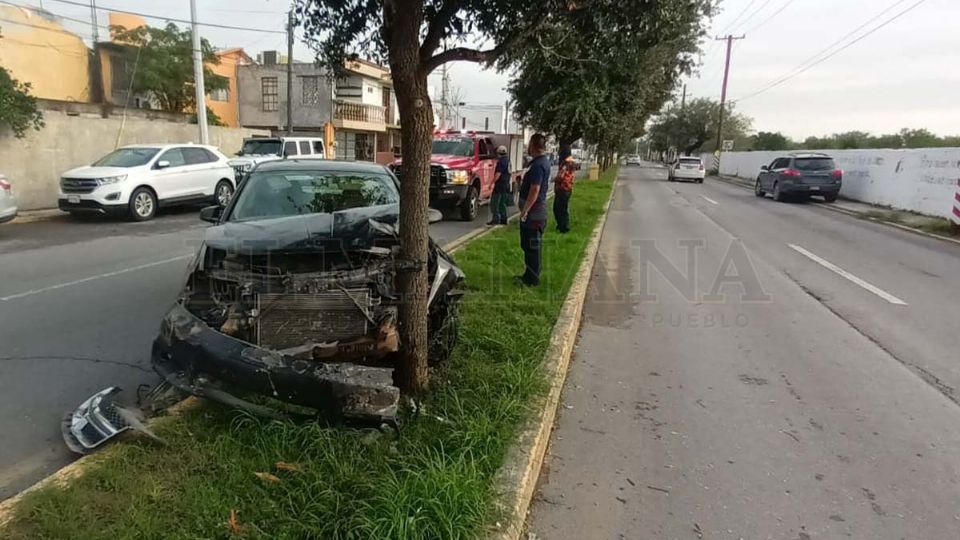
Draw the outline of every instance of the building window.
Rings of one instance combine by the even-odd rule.
[[[277,77],[263,77],[261,80],[262,104],[262,109],[269,112],[278,110],[278,81]]]
[[[319,106],[321,101],[320,90],[320,76],[302,76],[302,101],[304,106]]]
[[[212,101],[223,102],[229,102],[229,88],[223,88],[221,89],[212,90],[209,94],[209,96]]]

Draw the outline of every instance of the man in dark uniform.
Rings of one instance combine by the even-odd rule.
[[[524,253],[525,273],[518,278],[525,286],[538,286],[540,282],[543,232],[546,226],[547,216],[546,200],[551,174],[550,160],[545,156],[546,140],[544,135],[537,133],[532,136],[528,145],[528,154],[532,159],[522,181],[519,194],[520,222],[520,245]]]
[[[507,148],[502,145],[497,148],[498,161],[496,167],[494,181],[494,187],[490,204],[491,218],[487,225],[490,226],[507,224],[507,207],[510,196],[510,161],[507,155]]]

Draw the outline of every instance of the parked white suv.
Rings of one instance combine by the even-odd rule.
[[[236,180],[239,182],[245,174],[251,171],[257,164],[267,161],[279,160],[287,157],[299,159],[326,159],[323,138],[315,137],[253,137],[244,139],[242,149],[235,155],[239,156],[229,160],[229,165],[234,168]]]
[[[2,173],[0,173],[0,223],[11,221],[16,217],[18,213],[17,200],[13,193],[12,185]]]
[[[146,144],[127,146],[117,149],[89,166],[72,169],[61,176],[58,205],[60,209],[71,214],[84,213],[128,215],[133,221],[145,221],[153,218],[160,206],[207,201],[225,205],[232,195],[236,185],[234,171],[228,164],[228,159],[214,147],[190,144]]]

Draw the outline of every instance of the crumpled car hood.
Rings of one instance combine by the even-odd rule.
[[[228,222],[208,228],[205,232],[204,242],[207,247],[237,254],[252,255],[274,252],[310,251],[315,252],[372,248],[376,236],[395,236],[399,210],[398,205],[393,204],[346,210],[341,212],[309,214],[251,221]]]

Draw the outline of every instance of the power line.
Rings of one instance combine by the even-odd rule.
[[[75,18],[51,12],[45,9],[43,10],[53,15],[59,19],[80,23],[86,26],[90,26],[90,21]],[[30,10],[36,10],[36,6],[15,3],[4,0],[0,0],[0,4],[4,4]],[[98,24],[97,27],[104,29],[109,29],[109,25]],[[27,23],[17,23],[19,24],[23,24],[40,28],[45,28],[45,27],[34,25]],[[9,21],[13,23],[17,21]]]
[[[720,34],[727,34],[731,30],[733,26],[750,8],[757,0],[750,0],[746,7],[734,18]]]
[[[748,17],[741,21],[735,26],[731,30],[731,31],[741,26],[746,24],[748,22],[760,12],[769,5],[772,0],[765,0],[758,8],[751,13]]]
[[[796,0],[787,0],[783,5],[760,23],[752,27],[744,32],[748,34],[762,27],[771,20],[778,15],[794,2]]]
[[[190,20],[139,12],[104,6],[98,6],[98,9],[139,16],[151,19],[170,21],[185,24],[191,24]],[[275,30],[236,26],[213,23],[206,23],[196,22],[197,25],[202,26],[225,29],[244,31],[280,34],[286,35],[286,31],[282,30]],[[70,0],[52,0],[52,1],[75,6],[89,7],[89,4]]]
[[[795,70],[788,75],[778,79],[761,89],[733,101],[736,103],[755,96],[767,91],[803,73],[838,54],[844,50],[857,43],[893,22],[922,4],[927,0],[919,0],[867,32],[827,55],[801,69]],[[905,0],[899,0],[893,5],[895,6]],[[884,12],[888,11],[891,8],[887,8]],[[823,51],[815,56],[821,55]]]

